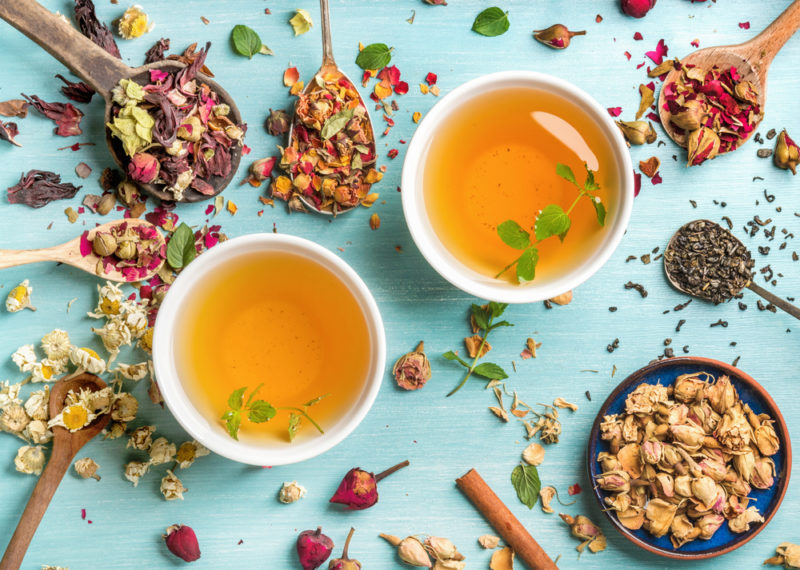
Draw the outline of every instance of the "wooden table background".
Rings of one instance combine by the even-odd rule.
[[[662,36],[675,57],[688,53],[695,38],[704,46],[742,42],[764,27],[786,7],[789,0],[724,0],[694,4],[686,0],[662,0],[644,21],[623,17],[615,0],[506,0],[498,5],[510,11],[511,29],[501,38],[484,38],[469,31],[475,14],[492,3],[474,0],[452,0],[447,7],[430,7],[419,0],[332,0],[334,44],[340,65],[355,78],[357,43],[383,42],[395,47],[393,59],[412,89],[398,99],[397,126],[378,143],[387,170],[376,206],[334,220],[287,213],[281,203],[257,216],[259,191],[235,183],[223,194],[240,208],[235,217],[223,211],[214,220],[230,236],[273,230],[309,238],[340,254],[371,286],[385,319],[390,363],[424,338],[433,363],[434,377],[421,392],[404,393],[388,377],[369,415],[350,438],[322,457],[294,466],[261,470],[210,455],[180,474],[189,490],[184,501],[164,502],[158,491],[160,475],[149,473],[135,489],[122,476],[123,465],[132,457],[123,440],[91,442],[84,451],[101,464],[102,481],[80,480],[70,471],[55,497],[29,550],[24,569],[50,563],[73,568],[169,568],[178,564],[159,539],[168,524],[185,523],[197,530],[203,555],[195,568],[295,568],[294,540],[299,531],[321,525],[340,547],[351,524],[357,529],[350,551],[369,569],[399,566],[391,548],[376,535],[426,533],[450,537],[467,557],[467,568],[487,568],[490,553],[477,546],[476,537],[493,531],[456,489],[453,480],[475,466],[561,567],[676,567],[681,565],[646,553],[624,540],[604,521],[585,475],[584,449],[592,419],[608,392],[628,374],[662,353],[668,336],[677,354],[687,344],[691,353],[733,362],[759,380],[780,404],[794,440],[800,442],[800,401],[797,397],[797,333],[791,316],[757,311],[755,296],[747,292],[744,313],[734,303],[717,307],[695,302],[679,313],[663,313],[686,299],[667,286],[660,263],[625,262],[664,245],[675,228],[692,218],[730,216],[737,235],[744,238],[743,226],[755,213],[779,226],[775,241],[745,238],[748,246],[770,245],[770,255],[754,254],[759,268],[768,263],[783,276],[772,290],[788,297],[800,293],[800,264],[792,263],[791,252],[800,248],[798,179],[756,156],[756,142],[699,168],[685,169],[684,154],[671,143],[632,149],[634,162],[655,154],[661,158],[664,183],[655,187],[645,178],[627,235],[607,265],[576,292],[572,305],[547,310],[540,304],[510,307],[506,316],[517,326],[494,333],[492,359],[517,372],[507,382],[527,402],[550,402],[559,395],[581,406],[577,413],[564,413],[562,442],[548,447],[540,478],[566,495],[567,486],[578,482],[584,489],[573,506],[555,509],[591,517],[609,534],[606,552],[577,556],[576,541],[557,517],[519,504],[508,477],[526,443],[519,423],[502,424],[486,409],[494,398],[473,380],[455,398],[443,397],[460,380],[460,370],[437,355],[461,346],[470,298],[444,281],[425,263],[406,231],[398,187],[406,140],[413,134],[412,112],[426,112],[437,100],[416,87],[429,71],[437,73],[443,94],[468,79],[496,70],[523,69],[552,73],[588,90],[604,107],[623,106],[625,119],[634,116],[645,69],[635,69]],[[170,36],[174,54],[193,41],[213,41],[208,64],[242,107],[253,157],[272,155],[278,142],[261,127],[269,108],[287,107],[289,99],[280,79],[285,68],[295,64],[306,79],[320,63],[319,25],[296,39],[287,21],[297,7],[307,8],[318,21],[317,4],[241,0],[172,2],[141,0],[157,27],[141,39],[119,42],[125,61],[136,66],[155,39]],[[83,136],[65,139],[52,135],[53,124],[34,112],[20,123],[22,149],[0,143],[0,188],[11,187],[28,168],[51,170],[84,187],[76,198],[33,210],[0,199],[0,248],[37,248],[65,241],[101,219],[87,212],[71,225],[62,210],[79,206],[84,193],[98,192],[97,175],[112,163],[103,143],[102,101],[96,100],[84,109]],[[66,328],[76,343],[95,343],[85,312],[94,304],[97,279],[68,267],[42,264],[0,272],[0,296],[25,278],[31,279],[37,312],[0,313],[0,378],[21,378],[8,357],[21,344],[35,342],[54,327]],[[48,101],[63,100],[53,75],[66,70],[7,24],[0,23],[0,101],[34,93]],[[762,135],[772,127],[800,137],[797,63],[800,59],[800,38],[792,39],[773,63]],[[723,558],[695,566],[757,567],[783,541],[800,542],[796,518],[800,503],[796,480],[790,487],[780,512],[758,538]],[[366,512],[341,512],[326,502],[344,473],[354,465],[378,471],[408,457],[412,466],[381,483],[381,503]],[[0,550],[11,534],[36,478],[15,472],[12,460],[20,441],[8,435],[0,438]],[[235,57],[228,43],[231,27],[242,22],[256,29],[275,56]],[[532,40],[531,31],[558,22],[588,32],[563,53],[550,50]],[[142,403],[136,425],[155,423],[160,433],[179,443],[186,436],[167,412],[150,404],[141,385],[134,391]],[[310,490],[306,499],[287,507],[275,499],[282,482],[296,479]],[[189,224],[204,223],[206,204],[181,205],[176,212]],[[537,359],[524,361],[518,356],[528,335],[542,342]],[[99,18],[110,23],[127,7],[98,0]],[[82,160],[95,170],[90,178],[80,182],[73,169]],[[47,7],[71,15],[71,1],[48,0]],[[629,279],[646,285],[648,298],[622,287]],[[98,143],[77,152],[55,150],[78,141]],[[381,229],[371,232],[367,220],[372,211],[381,215]],[[781,227],[797,235],[780,251]],[[611,355],[605,347],[617,337],[621,346]],[[396,160],[385,159],[389,148],[401,150]],[[674,332],[678,319],[688,320],[679,333]],[[730,326],[708,327],[722,317]],[[380,133],[382,119],[372,112]],[[737,24],[750,21],[749,32]]]

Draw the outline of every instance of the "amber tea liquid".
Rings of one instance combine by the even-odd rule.
[[[521,253],[504,244],[496,233],[497,225],[511,218],[532,234],[536,214],[548,204],[558,204],[566,210],[577,196],[578,189],[555,174],[558,162],[569,165],[582,185],[585,175],[584,161],[594,171],[601,188],[598,193],[608,212],[606,227],[615,215],[608,198],[615,193],[619,177],[615,169],[611,148],[599,126],[579,107],[555,95],[530,88],[510,88],[476,96],[447,117],[431,140],[424,166],[425,204],[433,227],[440,240],[455,258],[478,273],[493,277]],[[572,227],[563,243],[555,237],[540,242],[536,279],[546,278],[580,264],[590,258],[604,231],[597,222],[595,210],[585,197],[571,212]],[[513,269],[500,279],[513,280]]]
[[[245,400],[258,384],[264,383],[257,396],[275,406],[298,406],[324,394],[330,395],[309,409],[310,416],[325,429],[345,416],[362,391],[369,371],[371,349],[369,331],[358,301],[340,279],[318,263],[300,255],[281,252],[259,252],[233,258],[214,272],[185,300],[176,346],[181,380],[194,404],[209,421],[224,426],[219,419],[226,410],[228,397],[236,389],[247,386]],[[239,440],[255,439],[288,442],[288,411],[280,411],[267,423],[258,424],[242,421]],[[315,437],[319,432],[305,419],[295,441]]]

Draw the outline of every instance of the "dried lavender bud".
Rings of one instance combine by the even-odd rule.
[[[98,20],[92,0],[75,0],[75,6],[74,10],[77,23],[82,34],[113,56],[121,59],[121,55],[111,32],[106,25],[102,23]]]
[[[76,187],[70,183],[61,183],[61,176],[52,172],[37,170],[31,170],[26,174],[22,175],[18,184],[8,189],[8,201],[13,204],[20,203],[36,208],[41,207],[55,200],[73,198],[81,186]]]
[[[171,553],[180,558],[186,562],[192,562],[198,560],[201,555],[197,538],[195,533],[192,528],[185,525],[176,524],[171,526],[166,529],[166,533],[163,537],[167,547]]]

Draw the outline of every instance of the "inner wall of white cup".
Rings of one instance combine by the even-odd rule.
[[[349,266],[334,263],[331,258],[343,264],[339,258],[329,257],[306,244],[304,240],[279,236],[273,241],[268,237],[244,236],[218,245],[189,266],[178,278],[169,291],[159,314],[166,325],[157,339],[159,349],[169,351],[168,361],[157,363],[166,402],[175,417],[192,436],[218,454],[240,461],[261,465],[277,465],[304,460],[326,451],[338,443],[357,426],[366,414],[379,389],[385,361],[385,345],[382,321],[373,300],[365,298],[366,287]],[[179,333],[176,329],[178,322],[177,315],[192,309],[187,305],[193,301],[192,288],[203,280],[211,272],[219,269],[219,264],[232,262],[237,257],[270,250],[283,251],[302,256],[322,265],[343,282],[355,297],[367,323],[370,340],[370,362],[361,393],[340,420],[329,426],[323,426],[325,432],[307,440],[292,443],[284,442],[233,440],[216,419],[207,417],[198,410],[187,392],[187,388],[181,380],[174,354]],[[168,377],[162,380],[165,367]],[[235,242],[250,239],[246,243]],[[225,255],[224,262],[218,259]]]

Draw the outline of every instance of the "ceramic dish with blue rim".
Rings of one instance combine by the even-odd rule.
[[[596,459],[600,452],[609,450],[609,443],[600,439],[600,424],[605,415],[624,413],[626,397],[638,386],[644,383],[671,386],[680,375],[705,371],[716,378],[728,375],[742,402],[749,405],[755,414],[766,413],[774,420],[774,428],[779,440],[780,450],[770,458],[775,462],[775,475],[772,487],[763,490],[753,488],[749,495],[752,499],[747,506],[755,506],[764,519],[764,523],[752,523],[749,530],[743,533],[732,533],[726,521],[709,540],[696,539],[678,548],[673,547],[668,533],[658,539],[644,529],[630,530],[620,523],[614,511],[605,509],[604,499],[611,494],[593,485],[593,492],[610,522],[620,533],[636,545],[656,554],[675,559],[693,560],[716,557],[738,548],[753,538],[766,526],[777,511],[788,488],[791,466],[791,443],[785,422],[776,404],[763,387],[747,374],[728,364],[711,359],[696,357],[678,357],[653,363],[633,373],[616,387],[604,403],[593,425],[588,448],[588,468],[590,480],[594,481],[601,472],[601,468]]]

